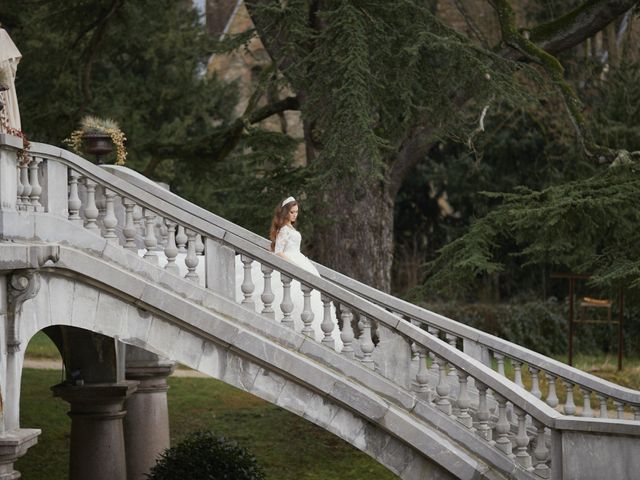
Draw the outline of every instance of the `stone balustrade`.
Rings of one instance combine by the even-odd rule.
[[[356,281],[321,265],[316,265],[322,276],[408,321],[432,332],[436,332],[469,355],[494,369],[520,387],[524,387],[523,376],[527,381],[527,387],[534,396],[544,399],[548,405],[568,415],[575,415],[596,418],[632,418],[640,421],[640,392],[617,385],[515,344],[404,301]],[[510,373],[508,378],[504,372]]]
[[[336,350],[333,333],[340,330],[339,355],[378,373],[417,398],[413,413],[446,425],[459,438],[475,438],[485,456],[497,455],[514,466],[525,478],[553,478],[554,462],[562,461],[561,434],[565,432],[612,433],[620,426],[623,435],[640,435],[637,425],[628,426],[624,420],[626,412],[639,421],[640,394],[592,377],[548,358],[413,306],[371,289],[319,266],[320,278],[265,250],[265,240],[193,205],[127,169],[113,167],[99,168],[67,151],[34,142],[29,163],[15,166],[16,189],[2,187],[2,209],[15,210],[16,214],[55,215],[104,238],[112,247],[128,250],[167,271],[235,300],[235,263],[242,266],[240,305],[288,328],[301,324],[300,333],[315,342],[312,325],[314,314],[322,315],[320,345]],[[299,322],[292,318],[293,304],[291,282],[300,283],[303,299]],[[283,294],[280,304],[274,305],[274,275],[277,271]],[[321,295],[322,312],[312,312],[310,297],[315,291]],[[581,403],[581,417],[568,421],[567,416],[577,416],[576,393]],[[0,148],[10,148],[10,139],[0,138]],[[600,423],[584,423],[591,417],[599,417]],[[506,377],[507,365],[513,370],[512,378]],[[614,417],[625,424],[605,422]],[[3,159],[1,174],[9,167]],[[26,233],[15,232],[16,239]]]

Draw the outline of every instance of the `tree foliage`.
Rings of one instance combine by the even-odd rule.
[[[143,170],[151,163],[178,159],[197,138],[210,135],[213,122],[226,122],[236,99],[232,88],[226,87],[215,79],[206,79],[199,74],[211,51],[211,43],[198,22],[196,13],[171,0],[126,2],[122,1],[86,0],[31,2],[28,9],[19,1],[8,0],[1,5],[0,18],[8,17],[14,21],[6,22],[15,41],[24,54],[18,73],[17,85],[25,128],[32,137],[42,141],[58,144],[72,131],[83,114],[89,113],[116,119],[127,134],[131,166]]]
[[[502,190],[510,193],[486,193],[482,194],[493,206],[471,225],[468,233],[442,248],[440,257],[429,264],[431,276],[427,286],[451,292],[463,286],[473,288],[477,279],[502,271],[512,261],[511,269],[537,265],[594,274],[593,285],[612,291],[622,286],[636,292],[640,284],[640,278],[637,222],[639,218],[634,204],[640,190],[638,178],[640,159],[631,152],[640,150],[640,91],[638,87],[640,60],[631,55],[609,69],[600,64],[585,66],[594,70],[583,88],[583,94],[589,101],[594,113],[589,117],[589,127],[595,140],[618,147],[618,156],[611,165],[598,166],[584,162],[579,149],[571,149],[571,144],[552,142],[553,138],[547,138],[546,145],[558,148],[561,154],[554,156],[554,163],[572,166],[571,170],[547,177],[546,185],[523,181],[529,188],[512,186]]]
[[[234,114],[238,100],[238,86],[205,73],[210,55],[242,48],[253,35],[251,31],[219,41],[207,35],[196,11],[175,0],[71,0],[66,2],[7,0],[0,4],[0,18],[24,56],[18,70],[17,86],[24,128],[33,140],[60,145],[76,126],[81,117],[88,113],[117,120],[126,134],[129,155],[127,165],[154,179],[169,183],[173,190],[206,208],[264,234],[267,230],[272,206],[284,195],[300,192],[304,187],[302,172],[293,165],[292,154],[298,143],[286,135],[265,131],[253,124],[261,119],[250,118],[260,109],[249,110],[241,119]],[[265,81],[256,96],[261,99]]]
[[[526,99],[527,91],[519,87],[512,74],[528,66],[518,64],[480,47],[442,22],[424,3],[414,0],[387,2],[372,0],[309,2],[299,0],[288,2],[253,2],[253,16],[262,26],[260,33],[269,45],[275,43],[271,51],[293,89],[304,94],[302,109],[305,120],[310,126],[310,140],[318,149],[317,164],[326,177],[344,182],[344,176],[383,178],[407,134],[416,124],[426,122],[434,126],[441,136],[463,137],[472,131],[484,105],[497,95],[514,99]],[[460,96],[470,89],[474,89],[474,102],[468,105],[460,101]]]
[[[524,264],[543,264],[569,268],[580,273],[596,273],[596,284],[609,288],[623,285],[636,289],[640,286],[640,239],[637,227],[640,215],[633,203],[640,190],[640,166],[637,161],[622,158],[604,171],[587,179],[565,183],[537,191],[522,187],[509,194],[485,194],[501,200],[501,204],[473,224],[468,233],[445,246],[441,251],[441,256],[430,265],[433,275],[429,282],[434,285],[455,284],[457,289],[462,285],[470,285],[479,274],[489,274],[501,271],[503,265],[494,259],[505,239],[517,247],[513,254],[525,258]]]
[[[390,288],[384,271],[391,267],[394,201],[402,183],[408,179],[396,212],[417,204],[413,191],[426,192],[416,173],[429,178],[434,192],[448,191],[459,216],[441,229],[442,238],[433,242],[433,234],[444,222],[425,221],[425,246],[432,251],[466,227],[473,217],[491,211],[486,220],[479,220],[467,239],[456,242],[447,251],[457,262],[437,261],[438,278],[445,279],[439,267],[458,265],[467,275],[500,270],[511,257],[519,264],[538,261],[551,251],[573,268],[590,264],[589,255],[603,255],[607,246],[593,244],[569,255],[572,240],[558,237],[558,245],[550,246],[551,232],[537,244],[530,236],[547,231],[520,224],[530,214],[533,227],[543,221],[533,214],[541,209],[561,226],[561,211],[548,202],[577,197],[586,207],[572,214],[587,216],[591,207],[612,216],[616,206],[581,197],[577,180],[587,181],[587,192],[597,193],[589,181],[631,175],[606,172],[586,163],[569,127],[571,120],[592,143],[612,147],[592,151],[603,155],[637,149],[638,69],[613,68],[608,77],[598,64],[586,84],[574,68],[576,53],[565,53],[639,2],[530,0],[524,24],[519,26],[507,0],[486,2],[487,16],[497,14],[503,37],[493,46],[474,18],[465,17],[479,41],[459,32],[438,16],[438,1],[327,0],[247,1],[256,29],[275,63],[264,70],[245,112],[235,118],[236,88],[202,72],[209,54],[242,47],[253,31],[216,43],[206,36],[194,11],[173,0],[70,0],[5,0],[0,7],[0,16],[25,54],[17,78],[25,128],[36,139],[59,144],[84,112],[117,119],[129,138],[130,165],[159,180],[169,181],[176,192],[259,232],[265,232],[272,205],[287,194],[306,195],[304,205],[322,215],[314,223],[320,253],[319,260],[380,288]],[[255,126],[261,119],[283,110],[300,108],[303,115],[308,168],[292,165],[296,140]],[[396,240],[411,236],[411,215],[404,214]],[[274,105],[262,106],[266,92],[278,92]],[[478,196],[480,189],[508,192],[505,196]],[[577,96],[588,101],[589,109],[581,111]],[[346,258],[326,258],[347,250]],[[368,256],[347,249],[366,249]],[[530,189],[512,190],[519,183]],[[432,209],[437,194],[427,202]],[[463,11],[467,3],[454,2]],[[627,199],[629,192],[615,193]]]

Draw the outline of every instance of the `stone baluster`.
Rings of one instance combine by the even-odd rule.
[[[178,229],[176,236],[176,242],[178,249],[180,253],[186,253],[187,251],[186,245],[188,240],[188,238],[185,232],[185,228],[181,225],[180,226],[179,224]]]
[[[97,184],[96,190],[95,199],[96,206],[99,212],[97,220],[97,224],[101,231],[103,226],[103,221],[106,211],[106,199],[104,193],[105,188],[101,185]]]
[[[199,257],[204,255],[205,246],[201,235],[197,235],[196,237],[196,241],[195,245],[196,249],[196,253]]]
[[[470,397],[468,391],[468,373],[458,368],[459,390],[458,397],[456,403],[459,412],[457,415],[457,420],[462,424],[468,428],[472,428],[473,420],[469,413],[470,401]]]
[[[371,320],[363,315],[361,315],[362,331],[360,338],[360,344],[363,355],[362,362],[364,365],[373,370],[374,368],[374,362],[372,356],[375,347],[372,339],[372,335]]]
[[[533,419],[533,423],[536,429],[536,445],[533,453],[535,461],[534,473],[541,478],[546,479],[550,479],[550,469],[547,463],[549,456],[549,450],[546,445],[545,432],[545,425],[540,421],[534,418]]]
[[[489,425],[490,413],[487,401],[487,394],[488,386],[476,380],[475,384],[478,391],[478,396],[479,400],[476,414],[477,422],[476,432],[487,441],[491,441],[492,437],[492,432]]]
[[[172,221],[168,219],[165,219],[165,223],[167,228],[167,239],[165,246],[164,253],[167,259],[167,262],[164,269],[174,274],[179,275],[180,273],[178,265],[176,263],[176,258],[178,254],[178,250],[175,239],[177,223]]]
[[[494,357],[496,360],[498,373],[503,376],[505,376],[504,358],[503,354],[497,352],[493,352]]]
[[[114,200],[117,194],[111,190],[104,188],[105,202],[105,215],[103,219],[104,233],[104,237],[109,243],[118,244],[118,238],[116,233],[117,221],[114,208]]]
[[[17,188],[16,193],[16,210],[22,210],[23,206],[23,187],[21,179],[21,168],[19,164],[16,169]]]
[[[598,400],[599,404],[600,419],[601,418],[608,418],[607,398],[604,394],[597,393],[596,396]]]
[[[446,333],[445,338],[446,336],[446,340],[449,344],[451,346],[455,349],[457,349],[457,338],[454,334]],[[447,364],[449,372],[448,375],[452,377],[456,377],[457,375],[456,369],[454,365],[450,363]]]
[[[331,299],[322,293],[321,299],[323,306],[323,319],[321,325],[321,329],[324,335],[322,339],[322,343],[331,348],[335,350],[335,341],[332,335],[332,333],[335,327],[331,311]]]
[[[434,375],[439,375],[439,366],[435,360],[435,355],[433,352],[429,352],[429,356],[431,359],[431,370]],[[427,331],[430,334],[434,336],[434,338],[438,338],[439,331],[436,327],[428,326]]]
[[[292,300],[291,293],[291,288],[292,278],[288,276],[281,272],[281,279],[283,286],[283,299],[280,305],[280,308],[283,314],[283,318],[281,319],[281,323],[286,326],[293,329],[294,325],[291,315],[294,307]]]
[[[156,248],[157,248],[157,239],[155,235],[155,220],[156,216],[154,212],[146,208],[144,211],[145,227],[146,225],[144,240],[144,244],[146,248],[144,259],[157,263],[158,259]]]
[[[275,296],[273,292],[271,283],[272,277],[273,269],[267,265],[262,264],[261,269],[264,279],[264,286],[263,291],[261,295],[261,300],[263,304],[262,314],[272,319],[275,319],[275,311],[273,308],[273,303]]]
[[[199,283],[199,276],[196,270],[199,260],[196,253],[196,239],[197,235],[195,231],[186,228],[185,232],[188,238],[187,249],[187,254],[185,260],[185,264],[188,270],[185,278],[195,282],[195,283]],[[251,299],[251,307],[255,310],[255,304]],[[254,286],[251,282],[251,292],[250,297],[254,290]],[[251,280],[251,273],[249,270],[249,280]],[[244,291],[244,281],[243,283],[243,293]],[[243,304],[247,305],[244,301]],[[246,268],[245,270],[245,276],[246,274]]]
[[[341,353],[349,358],[354,358],[355,354],[353,346],[354,335],[351,323],[353,318],[352,311],[343,304],[341,307],[341,318],[343,323],[343,327],[340,336],[343,343],[343,348]]]
[[[640,407],[636,405],[632,405],[631,407],[633,414],[634,420],[636,421],[640,421]]]
[[[495,426],[496,436],[496,446],[504,453],[510,457],[513,457],[512,450],[512,445],[509,438],[510,426],[506,413],[507,407],[507,400],[503,397],[495,392],[494,393],[494,397],[498,405],[498,419]]]
[[[564,407],[564,413],[567,415],[575,415],[576,411],[576,407],[574,401],[573,393],[574,384],[568,381],[564,380],[564,385],[565,383],[567,398]]]
[[[252,297],[255,287],[252,278],[252,264],[253,260],[249,257],[241,253],[241,261],[243,265],[243,281],[241,285],[241,290],[244,296],[244,298],[241,303],[251,309],[255,311],[255,303]],[[194,246],[194,255],[195,253],[195,244]]]
[[[515,438],[516,450],[516,455],[515,453],[516,460],[524,469],[531,469],[532,465],[532,460],[527,450],[529,443],[529,438],[527,434],[526,423],[526,412],[520,408],[514,405],[514,409],[517,419],[517,433]]]
[[[411,353],[411,360],[414,361],[418,361],[419,359],[419,350],[418,346],[415,341],[414,343],[412,340],[410,347]],[[409,321],[410,323],[418,328],[420,328],[420,322],[416,320],[406,316],[403,316],[404,319]]]
[[[96,232],[100,230],[97,224],[97,220],[99,215],[99,211],[96,205],[95,198],[96,188],[97,184],[92,180],[88,178],[85,178],[86,194],[86,203],[84,211],[85,221],[84,225],[86,229]]]
[[[32,210],[37,211],[42,211],[43,208],[40,202],[40,197],[42,193],[42,188],[39,182],[39,166],[43,159],[37,157],[33,157],[29,165],[29,175],[31,187],[30,198],[30,203]]]
[[[426,360],[427,356],[427,348],[414,342],[418,357],[418,368],[414,388],[418,396],[429,403],[432,399],[432,391],[428,384],[428,378],[429,378]]]
[[[438,365],[439,369],[439,380],[436,389],[437,396],[436,405],[438,409],[451,416],[452,410],[451,402],[449,398],[450,389],[450,385],[447,379],[447,372],[446,368],[447,362],[439,356],[435,356],[435,361]]]
[[[133,220],[137,230],[137,234],[144,238],[146,230],[146,227],[144,222],[143,207],[136,205],[133,211]]]
[[[156,223],[157,230],[160,237],[160,240],[156,250],[163,251],[164,248],[166,248],[168,240],[168,229],[165,223],[165,219],[158,217]]]
[[[29,182],[28,167],[29,161],[24,163],[20,164],[19,168],[20,170],[20,179],[22,186],[21,209],[26,211],[31,210],[30,199],[31,190],[31,186]]]
[[[591,407],[590,396],[591,398],[591,391],[585,388],[581,388],[579,389],[583,397],[583,406],[582,417],[593,417],[594,413]]]
[[[624,405],[621,401],[617,400],[614,400],[614,404],[616,411],[616,418],[619,419],[624,419]]]
[[[539,399],[542,397],[542,393],[540,389],[539,382],[539,369],[534,367],[529,366],[529,371],[531,375],[532,384],[531,391],[532,395]]]
[[[137,231],[134,221],[134,215],[135,203],[131,200],[123,196],[122,200],[125,210],[125,224],[123,228],[123,236],[125,241],[124,248],[136,252],[137,248],[135,239]]]
[[[511,362],[513,366],[514,370],[514,382],[520,387],[524,388],[524,385],[522,379],[522,362],[518,360],[512,358]]]
[[[69,169],[68,180],[69,187],[68,204],[68,220],[77,224],[82,224],[82,219],[79,214],[82,204],[78,192],[78,185],[80,174],[72,169]]]
[[[548,383],[548,393],[547,397],[546,402],[550,407],[555,408],[558,406],[559,402],[556,391],[556,381],[557,377],[547,372],[546,371],[546,375]]]

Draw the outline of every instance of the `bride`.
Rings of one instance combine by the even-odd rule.
[[[288,197],[276,207],[270,231],[271,251],[277,255],[303,269],[319,277],[319,273],[312,263],[300,250],[302,237],[295,227],[299,210],[298,202],[292,197]],[[323,306],[320,292],[314,289],[311,295],[311,307],[313,314],[312,326],[315,340],[319,342],[325,337],[321,327],[323,316]],[[294,308],[291,314],[294,322],[294,329],[300,333],[304,325],[301,316],[304,304],[304,299],[299,281],[293,280],[291,284],[291,295]],[[272,286],[275,295],[274,306],[279,306],[282,301],[283,293],[282,283],[278,272],[274,272]],[[332,304],[331,309],[331,317],[334,323],[334,328],[332,332],[336,350],[340,351],[343,345],[341,341],[334,308]],[[259,266],[255,261],[252,273],[260,272]],[[242,268],[236,268],[237,275],[242,272]],[[236,285],[241,285],[242,281],[240,278]],[[252,278],[261,278],[254,274]]]

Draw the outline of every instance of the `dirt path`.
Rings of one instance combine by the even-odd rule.
[[[42,358],[25,358],[24,367],[25,368],[55,370],[61,370],[63,367],[61,360]],[[178,366],[173,373],[172,376],[183,377],[202,377],[207,378],[207,375],[197,371],[182,366]]]

